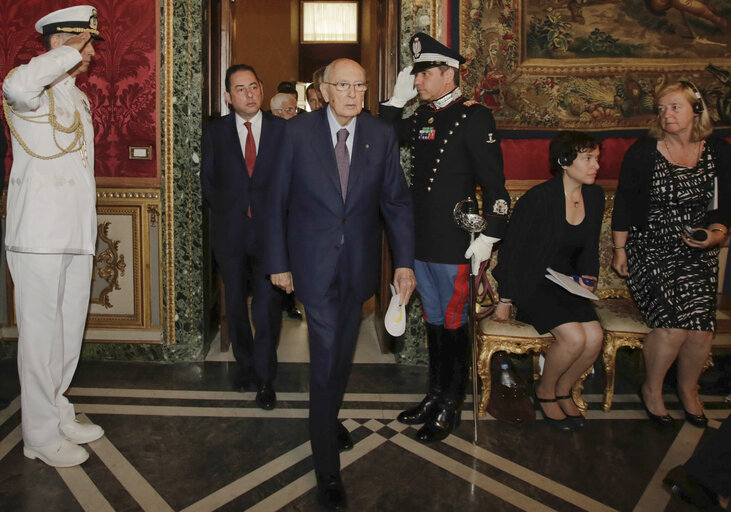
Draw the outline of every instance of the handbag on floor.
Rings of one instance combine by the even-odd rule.
[[[536,418],[535,411],[530,397],[528,385],[515,370],[507,353],[501,350],[495,353],[491,359],[491,387],[490,400],[486,408],[488,413],[498,420],[518,426],[533,424]]]

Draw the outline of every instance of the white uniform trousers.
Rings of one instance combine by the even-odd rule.
[[[93,256],[84,254],[44,254],[7,251],[7,262],[13,279],[16,315],[19,333],[18,352],[18,367],[21,389],[22,430],[24,443],[30,446],[46,446],[60,440],[59,425],[71,422],[76,418],[73,406],[63,394],[69,387],[78,363],[89,304]]]

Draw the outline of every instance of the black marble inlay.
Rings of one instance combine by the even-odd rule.
[[[590,419],[584,430],[569,434],[553,431],[543,421],[521,428],[490,420],[478,422],[480,447],[548,480],[549,489],[543,490],[530,476],[515,474],[506,466],[485,462],[469,454],[474,424],[466,419],[456,431],[455,448],[446,442],[423,446],[409,441],[423,457],[401,447],[399,431],[387,426],[394,420],[381,418],[382,410],[391,415],[413,404],[411,394],[420,397],[426,385],[426,368],[401,365],[355,365],[347,393],[396,394],[389,402],[362,400],[344,402],[344,417],[356,444],[352,454],[360,454],[374,434],[384,442],[342,470],[351,511],[386,511],[517,510],[516,506],[469,482],[470,478],[489,479],[561,512],[577,510],[554,484],[559,484],[619,511],[632,511],[647,489],[685,424],[680,420],[668,429],[659,429],[645,419],[633,392],[642,380],[639,351],[627,351],[617,359],[616,394],[633,397],[628,401],[614,401],[613,412],[633,411],[639,419],[621,419],[621,414],[603,416],[600,402],[591,403],[591,410],[603,419]],[[301,393],[301,400],[280,400],[276,411],[264,414],[253,404],[253,394],[233,393],[234,400],[169,398],[154,397],[155,390],[230,392],[235,363],[173,363],[81,362],[73,384],[72,402],[91,408],[99,404],[112,408],[112,413],[87,413],[88,417],[105,428],[107,439],[174,510],[183,509],[309,441],[307,418],[308,364],[281,364],[275,386],[280,395],[290,392]],[[22,441],[0,460],[0,511],[14,512],[60,510],[82,510],[56,470],[22,456]],[[228,502],[217,510],[244,511],[310,473],[313,464],[308,455]],[[115,511],[142,510],[100,457],[93,453],[81,468]],[[0,361],[0,385],[6,396],[16,397],[19,390],[14,359]],[[284,511],[315,511],[315,488],[298,497],[284,497]],[[151,390],[143,398],[85,396],[84,388]],[[586,381],[585,394],[602,395],[605,379],[600,363],[595,374]],[[704,375],[701,392],[723,391],[724,373]],[[20,427],[20,412],[14,412],[0,426],[0,443]],[[532,381],[532,359],[523,355],[513,359],[517,371],[526,382]],[[469,472],[462,478],[436,465],[436,453]],[[667,379],[668,407],[676,411],[681,407],[674,395],[674,381]],[[691,510],[668,494],[666,512],[683,512]],[[728,408],[719,397],[705,405],[710,413],[723,414]],[[719,368],[727,368],[731,357],[727,351],[714,358]],[[348,410],[373,411],[370,417],[347,418]],[[412,439],[419,426],[403,428],[400,434]],[[149,414],[119,414],[139,405]],[[304,416],[299,418],[276,417],[290,412]],[[238,409],[245,417],[225,417]],[[180,415],[170,415],[173,407],[180,408]],[[306,477],[305,485],[313,485],[312,475]],[[196,416],[203,407],[207,416]]]
[[[349,510],[368,512],[391,512],[414,511],[434,512],[449,511],[502,512],[521,510],[496,497],[445,470],[402,448],[391,443],[385,443],[342,471],[343,480],[348,498]],[[313,490],[281,510],[290,512],[314,510],[315,494]]]
[[[18,443],[0,462],[0,510],[7,511],[40,512],[48,512],[52,510],[75,512],[83,510],[61,478],[57,471],[38,460],[30,460],[24,457],[22,450],[22,443]]]
[[[231,482],[253,471],[279,456],[308,441],[307,421],[300,419],[283,420],[255,418],[244,418],[166,417],[146,416],[142,422],[137,416],[90,415],[91,419],[105,428],[106,435],[114,445],[173,508],[179,510],[201,499]]]

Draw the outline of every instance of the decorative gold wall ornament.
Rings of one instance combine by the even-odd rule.
[[[97,190],[97,198],[104,199],[151,199],[158,200],[161,194],[157,191],[130,191],[132,190],[119,191],[105,190],[101,191]]]
[[[159,209],[157,205],[150,204],[147,208],[148,214],[150,221],[150,227],[157,227],[158,219],[160,215]]]
[[[111,222],[104,222],[98,225],[98,245],[107,246],[102,250],[97,252],[94,258],[94,267],[93,280],[96,280],[97,276],[109,284],[101,290],[98,297],[92,297],[90,302],[93,304],[99,304],[108,309],[114,308],[109,298],[109,294],[114,290],[120,290],[119,281],[119,276],[124,276],[126,265],[123,254],[119,254],[118,248],[121,241],[117,240],[111,240],[108,235],[108,230]]]

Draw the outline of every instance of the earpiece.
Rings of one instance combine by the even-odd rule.
[[[559,157],[557,160],[558,165],[563,167],[565,166],[569,166],[570,164],[570,162],[568,162],[568,158],[564,157]]]
[[[692,109],[695,114],[701,114],[704,110],[704,105],[701,93],[698,89],[692,82],[688,81],[679,81],[682,85],[691,90],[696,99],[696,100],[692,105]]]

